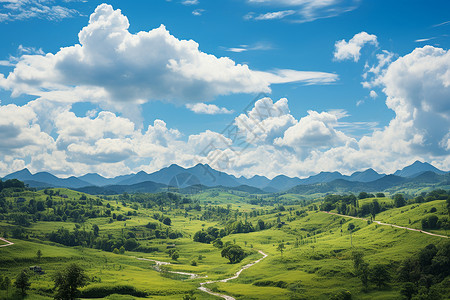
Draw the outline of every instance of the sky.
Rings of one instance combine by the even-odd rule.
[[[443,170],[450,171],[450,2],[433,0],[216,0],[88,1],[66,0],[0,0],[0,177],[27,167],[32,173],[46,171],[62,177],[95,173],[109,177],[141,171],[152,172],[175,163],[186,168],[201,163],[237,176],[263,175],[271,178],[279,174],[304,177],[323,171],[337,171],[347,174],[371,168],[381,173],[392,173],[418,160],[428,162]]]

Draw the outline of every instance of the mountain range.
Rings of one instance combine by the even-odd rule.
[[[380,174],[372,169],[354,173],[349,176],[336,172],[321,172],[304,179],[280,175],[270,179],[264,176],[256,175],[250,178],[239,177],[215,170],[206,164],[199,164],[190,168],[186,168],[173,164],[158,171],[149,174],[143,171],[133,174],[123,175],[112,178],[106,178],[96,173],[92,173],[77,177],[59,178],[48,172],[40,172],[33,175],[27,168],[5,176],[3,180],[14,178],[23,181],[31,187],[39,188],[52,187],[64,187],[94,193],[105,194],[109,192],[116,193],[139,191],[144,192],[153,192],[166,187],[187,188],[193,186],[201,186],[207,188],[220,186],[257,193],[269,193],[285,191],[301,191],[310,188],[317,189],[321,185],[320,190],[330,188],[323,184],[332,183],[338,186],[345,186],[350,184],[354,187],[364,187],[368,190],[384,182],[396,183],[402,183],[426,173],[428,177],[432,174],[443,175],[447,173],[425,162],[416,161],[411,165],[397,171],[392,175]]]

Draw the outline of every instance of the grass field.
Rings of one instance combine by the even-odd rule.
[[[443,239],[405,230],[327,214],[296,205],[289,205],[282,211],[276,210],[277,205],[264,207],[249,204],[244,197],[220,192],[209,199],[207,193],[194,196],[204,205],[219,205],[243,213],[235,219],[244,219],[255,224],[259,218],[267,222],[281,221],[281,226],[254,232],[227,235],[222,240],[242,247],[251,254],[238,264],[230,264],[220,254],[220,250],[209,244],[193,242],[192,237],[195,232],[212,226],[223,228],[221,221],[203,219],[201,211],[192,210],[188,212],[172,207],[163,208],[163,213],[171,218],[172,226],[160,225],[163,230],[168,229],[182,233],[183,237],[175,239],[144,239],[145,224],[156,221],[152,218],[154,213],[161,213],[160,207],[146,208],[138,204],[137,215],[125,221],[110,222],[110,218],[102,217],[88,219],[77,226],[90,230],[94,224],[99,226],[101,236],[123,236],[124,232],[134,231],[140,244],[159,248],[157,252],[147,253],[126,251],[123,255],[79,246],[69,247],[42,240],[48,234],[62,227],[71,230],[78,224],[71,222],[36,221],[27,229],[29,239],[10,239],[15,245],[0,248],[0,274],[14,279],[21,270],[33,265],[39,265],[46,271],[44,275],[32,275],[28,299],[52,299],[53,275],[67,264],[75,262],[85,269],[91,281],[82,291],[88,291],[97,287],[108,289],[115,286],[128,285],[146,293],[153,299],[182,299],[184,295],[191,293],[198,299],[218,299],[197,289],[204,278],[194,279],[157,272],[150,261],[138,261],[137,257],[170,262],[169,270],[186,272],[207,276],[207,280],[217,280],[230,277],[244,265],[261,257],[256,250],[261,250],[270,256],[242,273],[239,278],[226,283],[217,283],[207,286],[213,290],[241,299],[326,299],[344,290],[350,291],[354,299],[400,299],[399,285],[395,280],[386,288],[379,290],[372,286],[364,292],[360,281],[354,274],[351,254],[355,249],[365,252],[365,259],[370,265],[381,264],[390,265],[393,277],[400,262],[430,243],[439,244]],[[409,205],[380,213],[376,216],[377,220],[410,227],[420,226],[420,221],[434,206],[438,215],[445,214],[444,200]],[[129,204],[125,206],[118,200],[101,200],[105,206],[108,202],[118,212],[125,213],[134,211]],[[172,260],[166,252],[167,246],[174,244],[180,255],[177,261]],[[0,221],[0,232],[10,231],[15,225],[5,221]],[[82,194],[67,190],[60,190],[60,194],[68,195],[68,199],[77,199]],[[129,295],[109,295],[104,299],[139,299]],[[248,213],[256,210],[263,210],[269,214],[251,217]],[[347,229],[350,222],[356,226],[351,238]],[[281,253],[276,249],[281,242],[287,248]],[[380,203],[392,203],[390,198],[378,198]],[[36,253],[39,249],[43,255],[39,262]],[[6,291],[0,289],[0,298],[6,297]],[[306,210],[303,214],[297,215],[296,210]]]

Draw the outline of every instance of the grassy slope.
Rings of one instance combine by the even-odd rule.
[[[261,280],[284,281],[289,284],[295,284],[302,297],[314,299],[324,299],[344,289],[350,290],[355,299],[399,299],[398,287],[393,283],[391,289],[379,291],[373,289],[366,293],[361,292],[361,283],[352,274],[350,237],[346,229],[349,222],[354,223],[358,229],[353,235],[353,246],[366,252],[366,261],[372,265],[378,263],[395,265],[400,261],[430,243],[438,243],[441,239],[414,232],[348,219],[341,225],[342,218],[319,212],[309,212],[306,216],[287,223],[287,218],[295,215],[285,211],[280,219],[288,224],[280,229],[272,229],[246,234],[227,235],[223,240],[237,243],[249,251],[259,249],[270,255],[265,260],[242,273],[240,278],[227,283],[214,284],[210,286],[240,299],[280,299],[289,297],[293,292],[285,288],[254,286],[253,282]],[[196,290],[198,283],[206,279],[182,280],[165,278],[151,268],[152,262],[138,261],[134,256],[170,261],[166,253],[158,252],[149,254],[128,252],[123,256],[91,249],[61,247],[45,243],[11,239],[16,245],[0,248],[0,272],[13,279],[23,268],[37,264],[36,252],[39,248],[44,255],[40,264],[47,273],[41,276],[33,275],[31,299],[39,299],[36,294],[52,288],[51,276],[65,264],[76,262],[85,268],[90,277],[101,278],[101,282],[92,283],[87,288],[96,285],[107,285],[130,284],[153,295],[157,299],[180,299],[186,292],[193,291],[198,299],[218,299]],[[167,243],[176,242],[180,257],[170,269],[208,275],[208,280],[227,278],[242,266],[259,258],[260,254],[253,254],[237,265],[230,265],[220,255],[220,251],[210,245],[194,243],[190,237],[197,231],[210,226],[221,226],[214,222],[191,220],[198,212],[192,211],[188,218],[183,217],[184,211],[172,210],[163,214],[171,216],[174,230],[182,231],[186,237],[175,240],[156,240],[144,242],[164,250]],[[99,225],[101,234],[111,233],[118,236],[123,228],[140,228],[152,219],[153,210],[140,208],[139,214],[124,222],[108,223],[109,218],[90,219],[84,225],[88,231],[93,223]],[[412,209],[410,206],[377,214],[378,220],[400,224],[411,218],[413,224],[425,214],[419,213],[434,207],[441,213],[441,202],[429,202]],[[63,226],[71,230],[75,224],[60,222],[37,222],[29,229],[36,234],[48,233]],[[233,208],[245,211],[262,207],[246,204],[242,197],[219,192],[219,203],[226,203],[232,198]],[[277,217],[273,214],[250,219],[254,224],[258,218],[273,222]],[[108,202],[119,209],[121,214],[131,209],[113,201]],[[279,242],[284,242],[287,248],[282,257],[276,249]],[[79,199],[80,193],[69,191],[60,192]],[[108,299],[133,299],[128,296],[109,296]],[[296,238],[309,242],[295,247]],[[195,259],[198,266],[191,266],[190,262]],[[0,229],[9,225],[5,223],[0,223]],[[207,195],[203,195],[201,200],[207,201]],[[0,298],[5,293],[0,290]],[[203,258],[198,260],[200,253]]]

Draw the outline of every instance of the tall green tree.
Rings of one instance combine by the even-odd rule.
[[[379,289],[383,287],[388,285],[388,284],[391,280],[391,276],[386,266],[384,265],[378,264],[372,267],[369,278]]]
[[[285,247],[284,243],[280,243],[277,248],[277,251],[279,251],[281,255],[281,258],[285,249]]]
[[[403,196],[402,194],[397,194],[395,195],[394,196],[394,204],[396,208],[401,207],[406,205],[406,201]]]
[[[36,252],[36,255],[38,263],[40,263],[42,255],[42,253],[40,249]]]
[[[9,289],[11,285],[11,281],[9,277],[7,275],[3,280],[1,285],[0,287],[2,290],[6,290],[6,293],[8,299],[8,297]]]
[[[352,239],[352,233],[355,228],[355,225],[353,223],[349,223],[348,226],[348,228],[347,228],[350,233],[351,241],[351,245],[353,248]]]
[[[31,284],[29,281],[29,276],[26,270],[22,270],[16,278],[14,285],[16,288],[20,290],[20,294],[23,296],[25,296]]]
[[[56,293],[54,298],[60,300],[72,300],[76,298],[79,293],[78,288],[86,285],[88,277],[85,275],[85,271],[79,266],[76,264],[71,264],[62,271],[57,273],[54,278]]]

